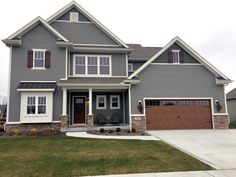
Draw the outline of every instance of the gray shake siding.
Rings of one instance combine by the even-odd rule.
[[[200,65],[188,66],[179,64],[181,65],[150,65],[140,73],[138,75],[141,82],[137,85],[131,87],[131,114],[138,114],[137,106],[138,100],[143,100],[144,97],[153,97],[162,98],[169,97],[167,98],[174,97],[180,98],[183,97],[213,97],[214,100],[219,100],[219,101],[223,108],[220,112],[225,113],[224,93],[224,89],[222,85],[215,85],[215,76],[204,67],[205,66]],[[215,106],[214,107],[214,112],[217,113]]]
[[[177,44],[176,43],[174,44],[166,51],[160,56],[155,60],[154,61],[153,63],[168,63],[168,51],[173,50],[180,50],[184,52],[184,63],[200,63],[196,60],[190,55],[185,51]]]
[[[124,54],[98,54],[94,53],[90,54],[82,53],[74,53],[70,54],[70,67],[68,73],[69,71],[69,76],[72,76],[73,74],[73,56],[74,54],[89,55],[109,55],[111,56],[112,72],[112,76],[126,76],[126,55]]]
[[[76,23],[58,22],[54,22],[50,25],[54,28],[60,33],[64,36],[70,41],[76,44],[100,44],[113,45],[117,45],[117,43],[116,43],[102,31],[98,28],[92,23]]]
[[[12,50],[11,76],[10,81],[10,100],[9,107],[10,105],[9,118],[9,122],[18,122],[20,119],[20,93],[16,89],[20,82],[21,81],[57,81],[65,77],[65,49],[58,48],[56,44],[57,39],[47,29],[40,24],[33,29],[22,37],[22,47],[13,47]],[[33,49],[46,49],[51,52],[51,67],[46,70],[33,70],[27,67],[27,51]],[[53,116],[53,120],[58,120],[61,113],[62,106],[61,95],[61,91],[58,87],[53,98],[54,105],[53,109],[58,111],[52,111],[54,112]]]

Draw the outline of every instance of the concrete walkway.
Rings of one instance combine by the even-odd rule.
[[[229,169],[227,170],[236,169],[236,129],[230,130],[175,130],[153,131],[149,131],[150,134],[173,146],[198,159],[210,165],[216,169],[224,170]]]
[[[66,135],[72,137],[88,138],[103,139],[122,139],[139,140],[160,140],[160,139],[156,137],[151,135],[149,136],[117,136],[101,135],[97,135],[89,134],[86,132],[67,132]]]
[[[112,175],[96,176],[99,177],[236,177],[236,170],[215,170],[211,171],[198,171],[180,172],[173,172],[155,173],[150,173],[134,174],[130,174],[116,175]],[[92,177],[91,175],[90,177]]]

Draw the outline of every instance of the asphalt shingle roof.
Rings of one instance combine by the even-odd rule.
[[[127,44],[132,50],[133,48],[133,50],[130,55],[129,57],[129,61],[145,61],[149,59],[162,49],[161,47],[143,47],[142,45],[138,44]]]
[[[230,91],[230,92],[226,94],[226,98],[229,99],[236,99],[236,88]]]
[[[57,87],[56,83],[48,82],[22,82],[18,85],[17,89],[55,89]]]

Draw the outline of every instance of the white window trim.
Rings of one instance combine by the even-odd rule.
[[[120,95],[110,95],[110,109],[120,109]],[[113,107],[112,104],[112,98],[118,98],[118,106],[117,107]]]
[[[30,69],[35,70],[46,70],[45,65],[45,59],[46,61],[45,52],[48,50],[44,49],[32,49],[33,53],[33,67]],[[43,67],[35,67],[35,53],[36,51],[40,51],[44,52],[44,56],[43,60],[44,64],[43,62]]]
[[[77,12],[70,12],[70,16],[68,17],[70,17],[69,21],[72,22],[79,22],[79,13]],[[71,16],[73,15],[71,14],[77,14],[77,19],[73,19]]]
[[[133,72],[134,71],[133,68],[133,63],[128,63],[128,72]],[[131,70],[129,70],[129,66],[131,66]]]
[[[173,64],[180,64],[180,50],[171,50],[173,53],[172,58],[173,56],[172,61],[173,59]],[[176,62],[174,62],[174,53],[177,53],[178,59],[177,57],[178,61]]]
[[[79,55],[75,54],[74,56],[73,54],[73,76],[86,77],[105,77],[110,76],[112,75],[111,71],[112,73],[112,56],[110,55]],[[76,57],[85,57],[85,74],[76,74],[75,65],[76,61]],[[98,73],[96,74],[88,74],[88,57],[97,57],[97,61]],[[100,74],[100,57],[108,57],[109,59],[109,74]]]
[[[96,95],[96,109],[99,110],[103,110],[107,109],[107,100],[106,95]],[[99,99],[100,98],[104,98],[104,107],[100,107],[98,106],[99,104],[98,105],[99,101],[98,103]]]

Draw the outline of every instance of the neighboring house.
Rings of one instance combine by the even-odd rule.
[[[7,132],[17,128],[27,131],[33,127],[45,130],[53,127],[62,131],[81,130],[106,126],[113,127],[134,128],[139,131],[158,129],[189,129],[228,128],[228,115],[224,87],[232,81],[212,65],[177,36],[163,47],[143,47],[138,44],[126,44],[74,1],[45,20],[39,16],[3,41],[10,49],[10,78],[7,122],[5,127]]]
[[[230,122],[236,122],[236,88],[232,90],[226,94],[227,100],[228,110],[230,118]]]

